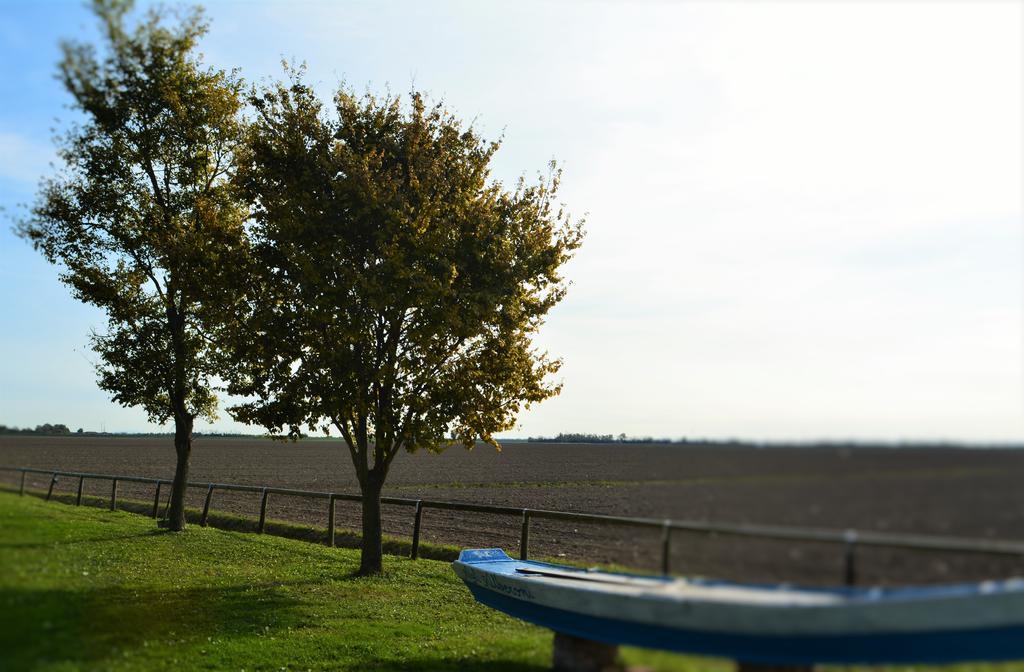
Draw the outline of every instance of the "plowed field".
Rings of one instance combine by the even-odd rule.
[[[1024,451],[937,448],[741,448],[693,445],[605,445],[508,443],[500,454],[483,445],[470,452],[456,448],[439,455],[405,454],[395,459],[385,495],[632,516],[846,528],[1024,540]],[[263,485],[338,492],[358,492],[346,448],[339,442],[322,440],[283,444],[266,440],[200,438],[195,441],[190,480]],[[733,539],[678,533],[673,536],[672,566],[676,571],[748,580],[834,583],[842,576],[842,549],[833,546]],[[170,478],[175,460],[170,439],[6,437],[0,437],[0,464]],[[634,529],[535,521],[531,536],[531,554],[652,568],[658,565],[660,535]],[[860,579],[874,583],[933,582],[1024,574],[1024,559],[862,549],[858,554]],[[463,546],[501,546],[514,553],[520,540],[518,518],[427,510],[423,523],[423,539]],[[275,496],[268,516],[326,526],[325,502]],[[213,508],[257,517],[259,502],[256,494],[217,492]],[[409,508],[385,507],[385,532],[402,536],[411,534],[412,513]],[[340,527],[358,528],[358,511],[354,504],[338,505]],[[152,487],[122,484],[121,497],[152,498]],[[109,484],[87,483],[86,492],[108,494]],[[190,504],[200,508],[205,491],[190,491]],[[44,488],[47,478],[40,476],[29,484]],[[72,490],[78,483],[64,482],[57,487]],[[13,476],[0,474],[0,479],[13,484]]]

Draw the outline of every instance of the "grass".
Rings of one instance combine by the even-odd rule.
[[[321,544],[327,544],[327,528],[267,517],[265,527],[266,534]],[[211,508],[208,513],[207,526],[221,529],[246,532],[258,531],[258,518],[231,513]],[[420,558],[437,560],[452,561],[457,558],[460,548],[452,545],[420,540],[418,553]],[[410,556],[412,543],[410,538],[384,534],[383,539],[383,549],[385,554]],[[117,509],[147,516],[152,515],[152,501],[120,497],[117,500]],[[349,548],[360,548],[360,535],[352,530],[336,526],[335,535],[335,546]],[[82,506],[105,508],[109,506],[109,497],[83,494]],[[67,504],[75,504],[76,496],[73,492],[55,491],[50,500]],[[202,513],[201,509],[186,507],[186,518],[189,524],[198,526]],[[26,494],[42,497],[46,496],[46,489],[26,488]],[[16,492],[18,491],[0,483],[0,492]],[[166,508],[166,501],[159,506],[162,513]]]
[[[357,578],[358,552],[270,536],[193,526],[183,535],[156,530],[152,519],[126,512],[64,505],[0,492],[0,670],[159,670],[163,669],[268,670],[542,670],[550,660],[551,634],[476,604],[445,562],[387,557],[385,577]],[[626,660],[661,670],[730,669],[730,665],[627,649]]]
[[[152,519],[127,512],[70,506],[0,491],[0,670],[380,670],[542,670],[550,663],[551,634],[478,605],[444,562],[385,557],[386,576],[366,578],[354,576],[359,554],[353,549],[324,547],[281,537],[194,526],[182,535],[157,530]],[[624,648],[625,661],[654,670],[725,672],[733,667],[727,662]],[[961,672],[1024,672],[1024,664],[959,666]]]

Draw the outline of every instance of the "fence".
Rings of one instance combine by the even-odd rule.
[[[410,558],[418,559],[423,510],[432,509],[521,517],[520,559],[528,560],[531,520],[542,519],[654,529],[661,531],[661,572],[669,575],[672,537],[674,532],[713,534],[786,541],[829,543],[841,545],[844,550],[844,581],[848,586],[856,583],[856,550],[859,546],[907,550],[966,553],[1024,557],[1024,542],[992,539],[979,539],[850,530],[834,530],[800,527],[748,524],[736,524],[629,517],[394,497],[381,497],[382,504],[411,507],[414,511],[413,529]],[[336,507],[338,501],[361,502],[361,495],[233,484],[188,482],[188,488],[206,488],[206,494],[199,524],[206,526],[214,494],[216,490],[260,493],[258,532],[264,533],[270,494],[327,500],[327,543],[334,547]],[[19,493],[24,494],[28,473],[50,475],[46,499],[50,500],[60,478],[78,479],[76,504],[81,505],[85,480],[111,481],[110,510],[117,509],[118,482],[149,484],[156,485],[151,517],[159,517],[161,487],[172,484],[169,480],[141,477],[61,471],[31,468],[0,466],[0,471],[21,473]]]

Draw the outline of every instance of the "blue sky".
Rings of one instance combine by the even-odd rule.
[[[562,198],[571,211],[588,216],[588,240],[568,269],[574,287],[549,319],[538,343],[564,358],[562,395],[523,414],[517,436],[584,431],[664,436],[1011,441],[1024,440],[1024,196],[1022,192],[1022,4],[1018,2],[720,2],[374,3],[372,2],[209,2],[211,31],[202,48],[210,65],[239,68],[251,82],[280,75],[279,60],[308,61],[310,75],[326,96],[342,79],[358,89],[425,89],[491,137],[506,137],[493,167],[502,181],[535,173],[554,157],[566,168]],[[150,430],[141,411],[117,407],[94,385],[86,334],[103,326],[102,315],[73,301],[49,267],[3,223],[0,233],[0,348],[4,359],[0,398],[0,423],[28,426],[50,421],[107,430]],[[73,117],[54,74],[61,37],[94,38],[95,24],[81,2],[1,0],[0,7],[0,205],[15,216],[53,160],[50,129]],[[240,429],[224,415],[215,429]]]

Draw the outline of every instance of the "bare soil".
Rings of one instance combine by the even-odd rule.
[[[758,448],[703,445],[651,445],[508,443],[500,453],[485,445],[470,451],[455,448],[440,454],[408,454],[397,457],[384,494],[394,496],[647,517],[864,529],[974,537],[1024,539],[1024,451],[999,449],[787,447]],[[336,492],[358,492],[346,446],[342,442],[319,440],[289,444],[260,439],[199,438],[194,445],[191,481],[264,485]],[[751,581],[790,581],[814,584],[835,583],[842,577],[843,548],[825,544],[802,544],[675,533],[671,566],[675,571]],[[175,458],[170,439],[0,436],[0,465],[171,478]],[[661,533],[625,528],[537,521],[531,530],[531,553],[594,563],[613,562],[653,570],[658,564]],[[864,583],[924,583],[1024,575],[1024,558],[859,549],[857,578]],[[423,522],[424,540],[466,546],[502,546],[512,554],[519,548],[519,518],[426,510]],[[269,514],[273,518],[325,526],[327,513],[324,501],[273,496]],[[213,508],[256,517],[260,502],[257,494],[217,492]],[[409,536],[412,528],[412,509],[385,506],[386,533]],[[358,528],[358,505],[340,503],[338,527]],[[121,484],[120,496],[152,499],[152,487]],[[109,484],[87,482],[86,493],[109,495]],[[189,504],[200,508],[206,490],[192,489]],[[43,488],[48,480],[41,475],[29,484]],[[78,481],[57,484],[59,489],[74,490]],[[13,484],[13,476],[0,473],[0,480]]]

